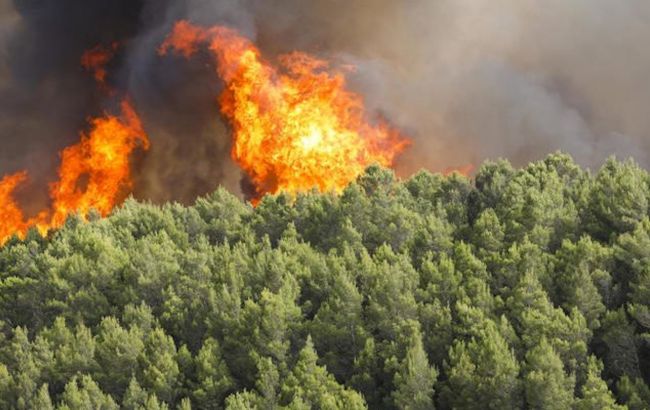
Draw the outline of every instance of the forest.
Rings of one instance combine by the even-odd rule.
[[[457,173],[445,176],[424,171],[402,181],[389,170],[372,165],[340,194],[313,192],[265,196],[255,208],[220,188],[189,206],[171,202],[161,206],[129,199],[107,218],[74,216],[44,239],[35,229],[0,246],[0,408],[13,409],[512,409],[649,409],[650,399],[650,174],[631,160],[608,159],[599,170],[582,169],[567,154],[555,153],[518,170],[505,160],[484,162],[470,179]]]

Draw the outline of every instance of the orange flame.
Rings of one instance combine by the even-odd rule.
[[[100,85],[105,86],[105,83],[107,75],[107,71],[105,67],[113,58],[120,44],[114,41],[109,48],[102,45],[97,46],[84,52],[81,58],[81,64],[83,68],[93,73],[93,77]]]
[[[4,239],[10,236],[15,232],[25,232],[26,229],[23,212],[13,198],[13,193],[18,186],[27,178],[26,172],[20,172],[15,174],[6,176],[0,180],[0,222],[0,243],[4,243]]]
[[[61,154],[61,164],[58,172],[59,180],[50,186],[51,209],[42,211],[35,217],[26,219],[22,211],[13,196],[14,191],[27,177],[27,172],[22,172],[4,177],[0,182],[0,244],[4,243],[11,235],[16,234],[22,237],[30,227],[35,227],[44,233],[49,229],[61,226],[70,214],[77,213],[84,216],[93,208],[105,217],[128,194],[132,186],[129,162],[130,154],[139,146],[147,150],[149,143],[138,116],[127,101],[122,101],[122,113],[119,118],[107,114],[103,117],[90,120],[91,128],[87,135],[82,133],[80,142],[63,150]]]
[[[51,197],[53,201],[52,223],[56,226],[62,224],[70,213],[75,212],[86,214],[93,208],[103,215],[108,214],[119,200],[123,199],[132,188],[129,159],[132,152],[140,145],[145,149],[149,148],[148,140],[136,113],[127,101],[122,101],[122,118],[107,116],[91,120],[92,129],[89,135],[82,134],[80,143],[64,149],[61,155],[61,165],[59,169],[59,181],[51,185]]]
[[[296,52],[280,57],[281,71],[263,59],[259,51],[250,41],[231,29],[223,27],[201,28],[181,20],[158,50],[162,56],[172,49],[187,57],[195,53],[201,43],[206,43],[216,62],[217,74],[225,83],[225,89],[219,99],[221,111],[230,122],[234,130],[232,157],[247,173],[256,186],[257,200],[265,193],[285,191],[293,194],[316,187],[322,191],[340,191],[373,163],[391,167],[397,155],[410,143],[383,120],[374,125],[367,121],[361,96],[345,89],[345,78],[341,72],[328,72],[328,63],[303,53]]]

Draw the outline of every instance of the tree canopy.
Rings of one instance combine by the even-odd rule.
[[[159,206],[130,199],[106,219],[70,217],[62,228],[43,238],[34,230],[23,239],[15,237],[0,248],[0,408],[38,409],[364,409],[593,409],[650,409],[650,175],[631,161],[610,159],[595,173],[579,168],[566,154],[557,153],[517,170],[504,160],[484,163],[472,179],[456,174],[445,176],[424,171],[402,181],[390,171],[373,165],[339,195],[312,191],[292,197],[285,194],[265,196],[255,208],[221,189],[187,206],[174,203]]]

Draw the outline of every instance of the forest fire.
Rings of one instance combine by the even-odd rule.
[[[78,212],[83,215],[94,209],[103,215],[108,214],[118,202],[128,194],[132,185],[129,159],[131,154],[137,147],[148,148],[148,139],[142,128],[141,122],[129,102],[123,100],[121,118],[109,115],[91,120],[92,129],[89,135],[83,135],[80,143],[64,149],[61,155],[62,161],[59,170],[59,180],[50,187],[53,204],[51,223],[55,226],[62,224],[69,213]]]
[[[399,154],[410,142],[381,119],[371,124],[366,117],[361,97],[345,88],[345,78],[341,72],[329,71],[328,63],[297,51],[280,57],[280,67],[276,68],[262,58],[259,50],[248,40],[229,28],[219,26],[210,28],[196,27],[185,21],[180,21],[158,51],[163,55],[172,50],[190,58],[197,50],[199,45],[206,43],[215,60],[217,73],[226,85],[219,99],[221,111],[231,124],[233,131],[232,157],[246,172],[255,185],[256,192],[254,202],[266,193],[287,192],[295,194],[315,187],[322,191],[340,191],[373,163],[390,167]]]
[[[19,206],[14,199],[12,195],[15,189],[28,177],[25,171],[6,176],[0,180],[0,220],[3,222],[0,225],[0,244],[4,243],[6,238],[17,232],[22,233],[26,232],[27,223],[24,219],[23,213]]]
[[[14,197],[14,193],[28,178],[27,172],[23,171],[7,176],[0,180],[0,245],[15,234],[22,237],[30,228],[35,227],[44,235],[49,229],[61,226],[69,215],[76,213],[84,217],[92,210],[98,211],[104,217],[131,192],[132,185],[130,165],[130,156],[136,148],[148,149],[149,141],[138,116],[128,100],[124,99],[121,103],[121,114],[116,116],[106,113],[101,117],[89,119],[90,132],[82,132],[80,142],[62,150],[57,182],[51,182],[49,187],[50,207],[41,211],[35,216],[27,217]],[[99,45],[85,52],[80,59],[82,67],[93,74],[95,80],[102,90],[111,91],[106,84],[107,71],[105,67],[115,55],[119,44],[115,42],[109,47]]]
[[[255,205],[264,194],[283,191],[293,194],[311,189],[339,192],[372,164],[390,166],[410,142],[382,119],[370,120],[366,115],[361,96],[347,90],[343,73],[329,68],[328,63],[303,53],[295,52],[279,57],[279,67],[272,66],[252,43],[233,30],[223,27],[199,28],[181,20],[160,48],[160,55],[174,50],[190,58],[200,45],[207,44],[215,59],[217,74],[225,82],[225,90],[219,98],[221,111],[233,127],[232,157],[247,174],[256,187],[252,199]],[[139,118],[129,102],[123,100],[119,117],[109,114],[89,120],[90,132],[81,134],[81,142],[62,150],[57,180],[49,185],[50,206],[33,216],[26,215],[14,195],[28,178],[26,171],[5,176],[0,182],[0,245],[14,234],[22,236],[33,226],[44,234],[50,229],[61,226],[69,215],[77,213],[84,217],[93,209],[105,216],[130,193],[132,188],[130,156],[137,147],[148,149],[149,142]],[[112,91],[106,84],[107,71],[105,67],[117,51],[118,43],[113,43],[110,47],[98,46],[86,51],[81,58],[81,65],[91,73],[103,91]]]
[[[27,173],[23,171],[3,178],[0,182],[0,245],[15,233],[22,237],[30,227],[36,227],[42,234],[53,228],[61,226],[69,215],[77,213],[83,216],[93,209],[105,216],[129,193],[132,184],[129,160],[131,154],[137,147],[148,148],[149,142],[138,117],[129,102],[125,100],[122,104],[122,112],[119,117],[106,114],[102,117],[90,120],[91,129],[88,134],[82,133],[80,142],[63,150],[61,154],[61,162],[58,172],[58,180],[50,185],[51,208],[40,212],[36,216],[27,218],[14,198],[14,191],[27,179]]]

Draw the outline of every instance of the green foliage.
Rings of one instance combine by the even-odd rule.
[[[599,377],[602,370],[602,364],[592,355],[589,359],[587,379],[581,390],[581,397],[576,401],[576,410],[593,410],[600,409],[621,410],[626,407],[617,405],[613,396],[609,390],[606,383]]]
[[[535,347],[526,353],[526,364],[525,369],[524,384],[527,406],[532,409],[572,409],[573,395],[575,384],[575,378],[571,376],[566,375],[563,368],[563,363],[546,339],[542,339],[539,345]]]
[[[57,407],[61,410],[81,410],[90,409],[109,410],[118,409],[118,407],[113,399],[110,395],[103,393],[98,385],[90,376],[85,375],[80,377],[74,375],[66,385],[62,397],[61,404]]]
[[[629,299],[628,312],[643,330],[647,339],[650,329],[650,220],[646,217],[638,223],[632,232],[624,234],[619,237],[615,246],[615,254],[622,272],[621,277],[624,287],[628,292]]]
[[[647,216],[649,195],[648,184],[648,174],[632,161],[619,162],[611,157],[599,171],[594,181],[588,197],[589,202],[584,213],[588,232],[598,239],[609,239],[613,235],[631,231],[637,223]]]
[[[227,392],[234,387],[234,382],[227,366],[223,360],[223,356],[218,341],[209,337],[204,342],[195,359],[195,368],[197,383],[196,387],[193,392],[193,396],[197,405],[202,408],[218,408],[225,397]]]
[[[105,390],[115,397],[121,397],[126,389],[132,377],[138,373],[139,367],[139,360],[144,352],[143,332],[137,327],[132,327],[128,330],[124,329],[115,318],[109,317],[101,321],[96,338],[96,359],[100,370],[97,374],[97,378]]]
[[[286,378],[281,388],[283,400],[290,408],[299,407],[329,409],[365,409],[366,405],[361,395],[340,385],[326,369],[317,364],[318,357],[313,345],[311,337],[308,337],[305,346],[298,354],[298,360],[291,372]]]
[[[477,334],[468,341],[457,341],[449,350],[449,362],[445,364],[445,371],[448,378],[442,394],[446,405],[460,409],[515,409],[520,408],[522,403],[521,382],[518,378],[520,368],[514,353],[494,323],[488,319],[482,324],[480,329],[476,329]]]
[[[106,219],[70,217],[64,227],[44,238],[32,230],[23,241],[15,237],[0,248],[0,408],[41,409],[365,409],[593,409],[650,409],[650,177],[634,163],[610,160],[593,176],[576,165],[569,156],[557,153],[517,170],[504,160],[482,164],[473,180],[457,174],[446,176],[423,171],[402,182],[393,172],[373,165],[340,194],[305,192],[294,197],[284,194],[266,196],[255,208],[221,189],[189,206],[143,204],[131,199]]]
[[[650,388],[642,379],[638,378],[632,379],[626,375],[621,378],[618,383],[617,386],[621,400],[631,410],[642,410],[650,407]]]
[[[416,410],[433,409],[433,395],[434,391],[433,387],[436,381],[437,375],[436,369],[430,366],[425,352],[423,346],[420,333],[416,331],[412,336],[406,356],[400,365],[400,369],[395,375],[395,383],[396,389],[393,394],[396,406],[401,409]]]

